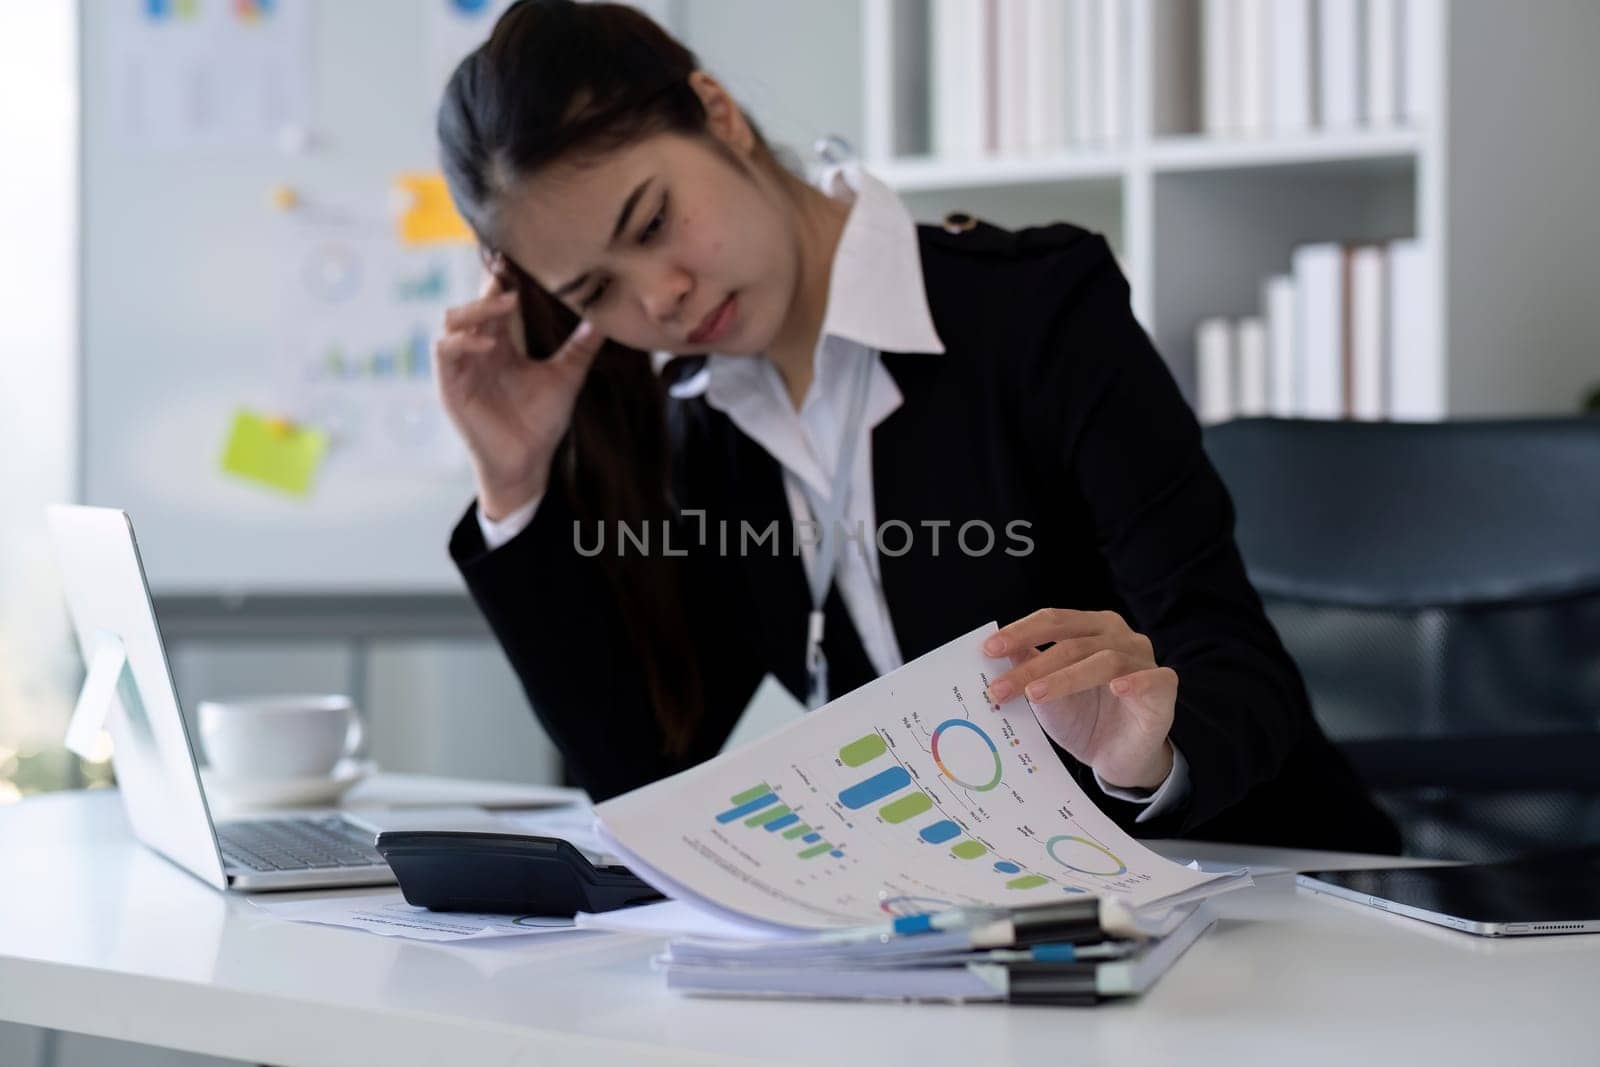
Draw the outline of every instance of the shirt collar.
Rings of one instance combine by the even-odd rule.
[[[817,183],[829,197],[853,202],[834,259],[821,334],[853,341],[881,351],[941,354],[945,351],[933,325],[922,276],[920,251],[915,222],[899,198],[889,187],[855,163],[828,167]]]

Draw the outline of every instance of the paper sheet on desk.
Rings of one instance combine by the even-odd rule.
[[[653,936],[717,938],[740,941],[769,941],[801,936],[796,933],[783,933],[766,926],[758,926],[742,923],[731,917],[710,912],[683,901],[667,900],[662,902],[619,909],[602,913],[580,913],[574,918],[580,929]]]
[[[291,921],[356,929],[384,936],[431,942],[452,942],[576,931],[575,921],[566,918],[473,913],[435,912],[408,904],[397,889],[383,892],[295,898],[251,898],[254,905],[270,914]]]

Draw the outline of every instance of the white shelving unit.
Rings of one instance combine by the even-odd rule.
[[[1288,271],[1292,247],[1314,241],[1370,242],[1418,236],[1430,249],[1436,351],[1398,354],[1440,367],[1438,410],[1448,416],[1569,413],[1600,376],[1600,302],[1589,297],[1600,272],[1600,148],[1585,102],[1600,97],[1600,75],[1589,57],[1600,44],[1600,3],[1550,0],[1530,8],[1484,0],[1440,0],[1422,26],[1439,58],[1433,83],[1421,85],[1420,113],[1432,118],[1416,127],[1315,131],[1290,138],[1220,140],[1197,133],[1200,83],[1199,0],[1126,0],[1128,137],[1117,146],[1034,157],[946,160],[908,153],[927,145],[927,29],[909,33],[927,0],[862,0],[862,159],[868,167],[900,191],[920,219],[960,209],[1011,227],[1062,219],[1102,232],[1115,247],[1132,284],[1135,310],[1192,398],[1195,325],[1206,316],[1255,314],[1263,278]]]

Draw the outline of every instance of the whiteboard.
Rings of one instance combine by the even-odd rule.
[[[83,0],[83,331],[83,489],[86,502],[125,508],[133,517],[152,586],[159,593],[429,593],[461,589],[445,548],[449,530],[473,496],[464,456],[419,466],[399,448],[392,465],[371,433],[354,449],[332,448],[310,495],[298,498],[222,474],[220,460],[233,414],[240,408],[285,403],[304,357],[282,298],[305,244],[290,218],[348,216],[369,230],[390,216],[393,179],[400,172],[436,169],[432,122],[437,96],[437,44],[428,27],[448,0],[272,0],[276,4],[308,3],[309,145],[297,152],[277,143],[212,143],[138,148],[126,137],[126,9],[148,13],[150,0]],[[286,214],[270,202],[279,185],[300,193],[302,209]],[[176,0],[186,4],[234,5],[233,0]]]
[[[309,151],[216,144],[184,151],[129,151],[119,123],[126,106],[118,93],[116,9],[209,4],[233,9],[247,0],[79,0],[83,19],[83,483],[85,502],[127,509],[133,518],[153,587],[159,595],[459,593],[461,584],[444,550],[449,530],[472,498],[468,474],[375,465],[327,465],[311,496],[302,502],[218,475],[228,423],[237,407],[282,394],[286,364],[302,356],[285,348],[279,285],[292,274],[298,247],[267,202],[274,186],[289,185],[321,204],[378,211],[396,173],[436,167],[432,119],[448,62],[469,48],[476,29],[453,20],[481,6],[484,33],[508,0],[263,0],[269,5],[309,4]],[[683,38],[761,121],[772,140],[801,149],[830,133],[859,144],[862,85],[856,63],[819,62],[817,57],[856,52],[861,11],[853,0],[797,5],[785,0],[638,0],[636,5]]]

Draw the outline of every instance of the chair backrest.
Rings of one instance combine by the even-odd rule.
[[[1236,536],[1251,577],[1307,682],[1318,717],[1401,823],[1409,851],[1473,859],[1504,857],[1547,845],[1600,840],[1600,418],[1403,424],[1251,419],[1209,428],[1205,446],[1236,502]]]

